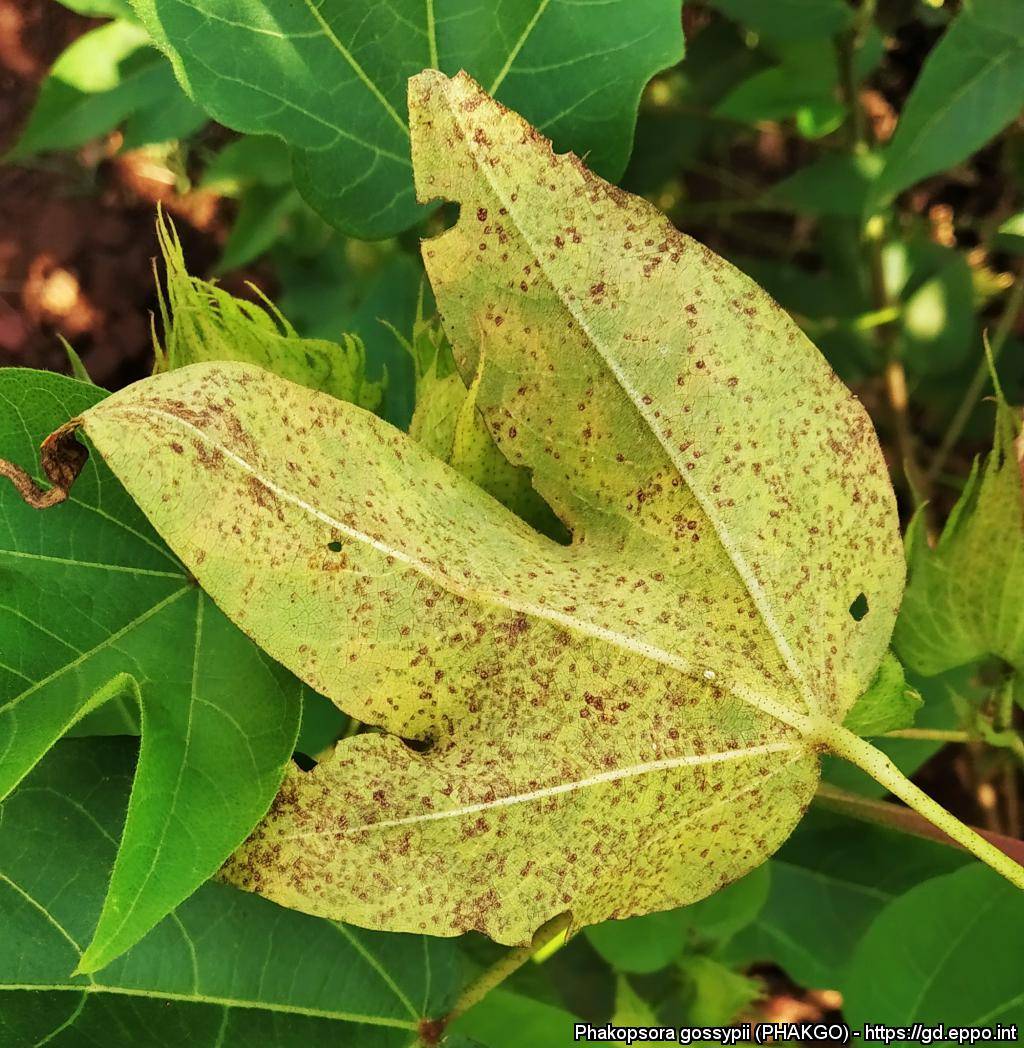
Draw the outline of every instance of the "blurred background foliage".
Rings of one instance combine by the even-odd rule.
[[[620,184],[651,199],[682,229],[747,271],[791,313],[871,411],[890,464],[905,519],[923,502],[933,534],[961,493],[974,457],[990,447],[993,419],[983,341],[987,338],[1009,402],[1023,401],[1024,240],[1024,5],[1017,0],[693,0],[681,12],[687,56],[651,81],[642,95],[632,153]],[[278,137],[242,134],[214,122],[185,91],[124,0],[0,0],[0,292],[0,363],[68,370],[58,334],[70,340],[93,380],[113,389],[148,373],[153,363],[148,315],[158,310],[150,259],[158,254],[152,213],[159,201],[175,219],[190,271],[250,299],[258,287],[302,336],[339,341],[344,332],[363,339],[370,378],[386,381],[379,413],[407,428],[415,403],[414,321],[433,310],[418,259],[418,241],[446,221],[438,212],[385,240],[353,240],[323,219],[297,188],[287,147]],[[683,910],[600,926],[520,972],[462,1021],[463,1032],[488,1046],[564,1044],[574,1015],[592,1021],[717,1023],[748,1016],[798,1020],[843,1015],[855,1021],[1020,1021],[1024,1004],[1011,991],[1024,957],[1006,930],[1024,925],[1020,903],[1006,897],[989,937],[967,927],[958,951],[940,956],[922,940],[915,970],[888,960],[885,943],[921,936],[921,922],[941,913],[948,934],[1002,891],[994,877],[945,846],[853,819],[824,803],[771,862],[714,898]],[[1012,838],[1022,837],[1020,753],[973,738],[967,745],[943,746],[943,734],[985,721],[1004,668],[987,661],[912,682],[925,699],[916,727],[936,735],[882,743],[898,764],[965,820]],[[880,792],[851,767],[827,764],[830,783],[864,797],[866,813]],[[977,966],[1002,973],[971,999],[955,988]],[[471,941],[467,950],[482,965],[495,954],[492,944]],[[320,747],[340,729],[328,715]]]

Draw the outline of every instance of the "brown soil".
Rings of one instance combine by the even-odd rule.
[[[79,353],[95,382],[114,389],[147,373],[151,359],[150,315],[156,304],[151,258],[158,252],[153,223],[157,200],[175,216],[193,272],[204,273],[216,258],[227,227],[224,202],[206,193],[178,194],[167,170],[141,153],[117,154],[117,135],[76,152],[0,166],[0,365],[19,365],[68,371],[67,359],[58,337],[64,335]],[[96,24],[49,0],[0,0],[0,154],[14,144],[34,102],[38,88],[56,56],[76,37]]]

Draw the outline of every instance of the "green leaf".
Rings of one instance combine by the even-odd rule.
[[[606,176],[617,179],[627,164],[641,89],[653,74],[683,57],[679,0],[524,0],[495,4],[466,0],[399,0],[383,5],[371,0],[236,0],[228,17],[213,16],[199,0],[133,0],[133,5],[158,45],[169,54],[186,89],[216,120],[240,131],[277,135],[292,148],[296,184],[309,203],[331,223],[351,235],[378,239],[413,225],[427,213],[414,200],[405,107],[406,78],[428,67],[470,71],[506,104],[521,109],[562,148],[573,148]]]
[[[378,413],[394,425],[407,430],[414,409],[415,379],[408,353],[395,338],[392,329],[407,331],[412,330],[424,273],[418,260],[388,244],[370,245],[333,234],[327,229],[328,242],[310,247],[291,238],[284,244],[275,244],[274,259],[281,281],[280,308],[305,336],[333,339],[340,330],[359,337],[366,347],[368,375],[375,379],[386,376],[386,385]]]
[[[524,1044],[534,1048],[563,1048],[573,1042],[573,1025],[580,1021],[566,1010],[504,989],[498,989],[490,993],[452,1026],[453,1033],[468,1036],[488,1048],[521,1048]]]
[[[588,939],[600,955],[618,971],[641,974],[658,971],[673,961],[684,949],[690,921],[687,907],[635,917],[626,920],[605,922],[585,929]]]
[[[65,7],[80,14],[92,17],[133,18],[129,0],[57,0]]]
[[[864,736],[881,735],[887,732],[911,726],[918,710],[923,704],[919,694],[907,684],[902,665],[892,654],[886,654],[871,685],[850,710],[844,722],[845,726],[856,734]]]
[[[842,126],[846,113],[842,104],[832,97],[824,96],[819,98],[810,100],[796,110],[794,123],[797,130],[802,137],[809,139],[818,139],[830,134]]]
[[[658,1026],[658,1020],[652,1006],[635,991],[625,975],[619,974],[616,979],[615,1008],[611,1021],[613,1025],[624,1026]]]
[[[1018,255],[1024,254],[1024,211],[1020,211],[1006,219],[999,227],[996,239],[996,245],[1000,248]]]
[[[722,130],[721,125],[710,115],[714,105],[749,74],[765,65],[762,52],[751,48],[735,28],[725,21],[714,20],[688,41],[685,61],[657,81],[657,103],[654,89],[647,92],[639,113],[634,149],[624,181],[626,188],[638,194],[660,194],[666,185],[674,185],[681,169],[688,169],[701,162],[706,150]]]
[[[94,384],[83,362],[77,352],[63,336],[58,336],[67,356],[72,377],[88,384]]]
[[[123,125],[121,149],[125,151],[141,148],[148,145],[175,142],[190,137],[209,122],[206,113],[186,96],[175,82],[171,91],[151,104],[139,108],[128,116]]]
[[[885,153],[885,167],[875,186],[874,202],[879,203],[928,176],[954,166],[975,152],[1016,117],[1024,103],[1024,8],[1015,0],[965,0],[961,11],[927,59],[903,110],[897,129]]]
[[[131,22],[117,21],[99,27],[77,38],[58,59],[42,86],[39,97],[21,137],[8,155],[8,160],[23,159],[41,152],[72,148],[112,131],[127,118],[142,111],[174,106],[182,93],[161,54],[152,48],[145,30]],[[136,145],[142,144],[145,137],[135,133]]]
[[[204,172],[201,187],[220,194],[236,197],[249,185],[258,185],[280,188],[289,185],[291,180],[291,169],[287,148],[281,140],[270,136],[248,135],[229,143],[217,153]]]
[[[766,195],[769,201],[789,207],[798,212],[813,215],[838,215],[856,218],[863,214],[871,184],[881,168],[881,159],[877,151],[859,154],[827,154],[797,171],[782,181],[772,186]]]
[[[322,696],[309,692],[304,695],[301,726],[295,749],[311,758],[317,758],[325,750],[336,742],[349,727],[351,722],[340,710]]]
[[[939,844],[908,837],[889,830],[837,818],[833,824],[817,819],[801,828],[771,862],[771,892],[756,921],[729,944],[725,955],[736,962],[775,961],[800,985],[811,988],[833,988],[840,984],[856,947],[873,920],[891,900],[922,880],[957,868],[967,861],[965,854]]]
[[[454,946],[441,940],[369,933],[291,912],[218,883],[205,884],[121,958],[92,976],[72,975],[95,924],[132,781],[135,746],[127,739],[63,742],[33,771],[21,789],[5,802],[0,819],[0,906],[0,1022],[5,1048],[24,1048],[45,1042],[57,1045],[187,1045],[202,1048],[260,1043],[280,1048],[407,1048],[423,1018],[444,1015],[450,1006],[461,968]]]
[[[162,308],[166,346],[158,352],[157,370],[170,370],[203,361],[238,361],[252,363],[292,381],[372,409],[381,402],[382,385],[365,379],[365,349],[358,337],[345,335],[343,344],[317,339],[301,339],[283,315],[264,298],[265,309],[257,303],[236,298],[210,282],[188,275],[179,238],[171,222],[161,214],[156,228],[166,270],[167,305]]]
[[[203,174],[201,187],[218,194],[239,199],[239,207],[217,268],[221,273],[239,268],[266,252],[283,236],[294,235],[297,215],[302,212],[312,214],[292,185],[290,155],[282,140],[270,136],[248,135],[229,143],[212,160]]]
[[[1024,538],[1024,494],[1018,449],[1021,445],[1020,412],[1009,407],[997,389],[994,448],[981,465],[976,463],[961,497],[952,512],[935,549],[928,548],[922,516],[918,515],[908,529],[907,546],[910,582],[894,635],[894,644],[901,658],[921,673],[932,675],[995,654],[1018,669],[1024,669],[1024,605],[1019,598],[1024,582],[1024,563],[1019,556]]]
[[[451,349],[438,322],[420,316],[414,327],[412,342],[406,344],[417,365],[416,406],[408,433],[436,456],[490,494],[537,530],[556,538],[563,538],[565,530],[531,485],[529,470],[511,465],[498,448],[475,404],[486,361],[481,355],[479,368],[468,389],[455,367]]]
[[[732,90],[715,108],[716,115],[752,123],[790,117],[807,107],[831,106],[833,110],[843,110],[836,98],[837,70],[834,50],[817,39],[783,47],[779,55],[780,63],[755,73]]]
[[[963,253],[920,238],[903,244],[894,244],[886,254],[886,269],[893,272],[892,287],[901,300],[902,355],[912,375],[947,375],[962,368],[976,348],[975,299],[972,271]]]
[[[620,921],[609,922],[586,929],[586,938],[606,961],[620,972],[646,973],[664,970],[676,960],[678,975],[687,970],[685,993],[688,1008],[708,1006],[718,981],[714,967],[694,965],[691,973],[688,962],[691,955],[679,956],[687,949],[720,950],[730,938],[753,922],[768,898],[771,863],[766,863],[704,900],[678,910]],[[624,975],[619,974],[617,984],[615,1025],[659,1025],[649,1005],[637,995]],[[722,976],[724,990],[732,981],[732,972]],[[699,1024],[705,1022],[687,1014],[686,1021]],[[709,977],[706,992],[700,985],[705,974]],[[623,1013],[628,1009],[636,1013],[630,1017]]]
[[[201,364],[140,382],[82,415],[80,424],[164,536],[217,601],[259,644],[358,719],[386,730],[345,740],[310,773],[291,772],[270,816],[227,868],[227,877],[290,905],[372,926],[450,934],[476,927],[502,942],[523,942],[546,920],[569,909],[577,926],[664,909],[700,899],[757,865],[787,837],[814,791],[821,742],[854,747],[840,720],[871,680],[886,648],[902,585],[902,554],[888,474],[866,414],[790,320],[752,283],[637,200],[595,178],[573,156],[559,158],[519,117],[490,101],[470,79],[429,73],[413,81],[414,148],[422,196],[454,196],[462,206],[460,222],[423,250],[462,374],[475,375],[487,354],[476,402],[508,460],[533,470],[533,485],[573,531],[572,547],[553,544],[403,434],[360,409],[241,364]],[[849,608],[860,593],[871,609],[857,620]],[[431,741],[424,754],[400,739]]]
[[[683,990],[688,1023],[695,1026],[720,1026],[729,1024],[745,1009],[763,994],[760,983],[737,972],[711,957],[692,954],[681,959],[679,969],[684,981]]]
[[[852,20],[853,10],[842,0],[776,0],[768,6],[761,0],[709,0],[711,6],[748,28],[779,40],[801,40],[831,36],[846,28]],[[819,41],[819,46],[826,46],[823,42]]]
[[[81,965],[95,971],[130,946],[214,872],[268,808],[288,763],[298,727],[301,685],[237,631],[189,577],[102,462],[94,456],[87,461],[70,500],[43,513],[27,507],[8,484],[0,490],[0,734],[4,754],[0,769],[0,797],[7,795],[66,731],[103,702],[139,704],[142,718],[142,749],[134,792],[102,917]],[[36,472],[32,436],[100,402],[105,394],[96,387],[47,373],[7,368],[0,372],[0,455]]]
[[[771,878],[771,863],[764,863],[741,878],[705,899],[687,907],[688,920],[693,930],[701,940],[714,942],[724,942],[755,920],[768,898]]]
[[[843,985],[845,1018],[854,1028],[863,1023],[908,1024],[916,1022],[964,1027],[1024,1022],[1024,996],[1021,992],[1021,944],[1024,940],[1024,895],[983,866],[973,863],[956,872],[922,883],[888,904],[876,918],[860,944]]]
[[[294,219],[296,212],[305,207],[298,193],[290,184],[282,188],[259,185],[248,186],[240,193],[238,211],[216,269],[222,273],[243,267],[268,251],[285,233]]]

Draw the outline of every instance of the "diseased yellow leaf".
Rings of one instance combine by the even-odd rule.
[[[796,325],[759,287],[706,248],[680,233],[650,204],[593,176],[574,155],[555,156],[548,142],[518,116],[489,99],[469,77],[426,72],[411,81],[410,112],[418,196],[458,201],[460,223],[424,245],[423,256],[462,373],[475,374],[481,346],[487,359],[476,401],[506,457],[533,470],[535,486],[582,540],[593,532],[614,534],[625,549],[637,544],[649,560],[676,561],[687,551],[689,601],[709,587],[714,602],[728,592],[746,611],[716,637],[715,646],[752,643],[765,652],[768,676],[786,680],[785,705],[838,718],[872,679],[891,632],[903,585],[897,515],[888,476],[868,415]],[[849,610],[862,593],[869,609],[858,622]],[[704,640],[706,623],[692,620],[686,633]],[[700,551],[684,545],[697,531]]]
[[[384,730],[346,739],[312,772],[291,771],[269,816],[223,871],[228,880],[296,908],[366,926],[448,935],[476,928],[506,943],[524,942],[548,919],[567,910],[576,926],[697,901],[757,865],[790,833],[817,785],[819,751],[843,753],[1012,879],[1011,863],[902,778],[892,763],[842,726],[843,718],[874,676],[886,649],[904,579],[893,493],[868,416],[790,319],[742,274],[675,229],[649,205],[607,185],[486,96],[469,78],[428,73],[413,79],[410,111],[419,196],[460,202],[458,225],[424,245],[425,259],[461,371],[498,445],[572,530],[568,547],[543,536],[411,438],[364,411],[241,363],[202,363],[137,384],[90,409],[79,422],[162,534],[227,614],[274,656],[356,718]]]
[[[241,364],[201,364],[156,377],[115,395],[82,418],[89,437],[213,598],[270,653],[359,719],[391,731],[347,739],[311,773],[291,772],[267,821],[225,870],[229,879],[292,906],[366,925],[449,934],[475,927],[505,942],[521,942],[551,916],[570,909],[577,924],[672,906],[706,894],[759,862],[787,836],[814,788],[817,757],[800,732],[807,715],[784,687],[755,687],[759,664],[782,674],[774,651],[730,654],[729,633],[716,647],[707,592],[686,592],[692,565],[648,561],[641,543],[609,545],[594,535],[572,548],[547,540],[414,442],[369,413]],[[433,740],[421,754],[395,736]],[[676,642],[688,632],[705,640],[695,651]]]

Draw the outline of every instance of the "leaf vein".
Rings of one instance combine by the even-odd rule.
[[[352,930],[342,923],[336,922],[328,922],[343,935],[366,962],[381,978],[400,1002],[407,1010],[412,1018],[418,1020],[420,1016],[408,997],[397,984],[375,955],[371,952]]]
[[[701,766],[784,752],[803,752],[804,748],[800,742],[776,742],[709,754],[687,754],[598,773],[586,778],[457,808],[430,812],[327,831],[321,830],[304,831],[280,836],[281,840],[303,839],[316,836],[329,836],[342,837],[365,830],[378,830],[467,816],[494,809],[528,803],[608,783],[683,767]]]
[[[202,429],[185,419],[157,408],[142,406],[124,406],[119,409],[127,416],[156,416],[197,436],[237,466],[258,479],[274,494],[343,534],[411,567],[434,583],[451,592],[475,601],[488,600],[501,607],[555,623],[613,645],[638,656],[662,663],[691,678],[704,678],[706,674],[680,657],[648,643],[558,610],[524,601],[516,601],[495,592],[478,592],[436,571],[416,557],[364,533],[310,504],[265,476],[232,449],[213,439]],[[807,718],[769,697],[752,691],[745,686],[720,679],[716,681],[738,698],[771,717],[805,734],[812,728]]]
[[[732,562],[785,664],[799,687],[808,714],[818,713],[818,705],[807,683],[791,648],[768,604],[764,591],[742,553],[730,539],[722,522],[713,511],[713,506],[706,492],[687,478],[674,449],[660,431],[653,414],[654,409],[645,405],[641,395],[634,389],[618,364],[604,352],[600,341],[590,329],[585,318],[563,292],[548,271],[543,254],[530,239],[522,223],[517,222],[517,228],[536,260],[538,268],[567,312],[579,326],[596,353],[600,356],[631,403],[662,448],[679,475],[686,483],[714,528],[720,542]],[[477,161],[477,166],[494,194],[513,217],[518,209],[515,203],[502,193],[488,164],[479,160],[480,146],[471,135],[466,135],[466,146]],[[461,124],[460,115],[452,106],[453,117]]]

